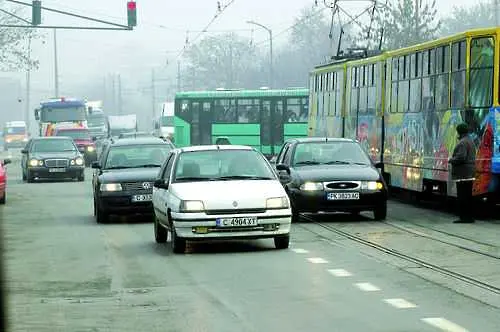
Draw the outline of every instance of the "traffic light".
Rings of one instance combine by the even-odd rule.
[[[128,1],[127,4],[127,9],[128,25],[129,27],[133,27],[137,25],[136,5],[136,2],[134,1]]]
[[[36,26],[41,24],[41,1],[39,0],[34,0],[32,3],[32,25]]]

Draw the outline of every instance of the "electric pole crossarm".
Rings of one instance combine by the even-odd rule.
[[[97,19],[85,16],[72,13],[55,9],[42,6],[41,9],[61,14],[79,18],[86,20],[113,26],[129,29],[129,27],[125,25],[115,23],[99,19]],[[6,1],[26,6],[32,7],[32,4],[31,4],[16,0],[6,0]]]
[[[1,9],[0,10],[1,12],[5,13],[5,14],[13,17],[28,24],[31,24],[31,22],[19,16],[9,12],[7,10]]]
[[[68,29],[79,30],[111,30],[115,31],[132,30],[132,29],[128,27],[124,28],[115,28],[93,27],[86,27],[64,26],[40,26],[24,25],[2,24],[0,24],[0,27],[13,28],[34,28],[38,29],[42,28],[49,29],[63,29],[70,30]]]

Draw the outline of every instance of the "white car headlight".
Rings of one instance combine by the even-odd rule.
[[[81,157],[75,159],[75,161],[76,165],[81,166],[85,163],[84,162],[83,158],[79,158]]]
[[[310,182],[306,182],[300,186],[300,189],[306,191],[314,191],[323,190],[324,188],[323,183]]]
[[[100,190],[103,191],[107,192],[122,191],[122,187],[121,184],[117,183],[110,183],[106,184],[101,184],[100,186]]]
[[[361,184],[361,189],[364,190],[373,191],[382,190],[383,188],[384,187],[382,182],[378,181],[363,181]]]
[[[88,152],[92,152],[96,149],[92,146],[88,146],[87,149]]]
[[[205,210],[204,204],[202,201],[186,200],[182,200],[180,204],[180,211],[185,212],[201,212]]]
[[[266,200],[266,208],[269,209],[284,209],[289,208],[289,203],[287,197],[276,197],[274,198],[270,198]]]
[[[32,159],[29,161],[29,165],[32,167],[41,166],[43,165],[43,161],[42,160]]]

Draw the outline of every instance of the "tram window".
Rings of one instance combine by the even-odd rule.
[[[404,58],[405,72],[404,77],[405,79],[409,79],[410,77],[410,71],[411,67],[410,60],[410,56],[406,55]]]
[[[430,60],[429,51],[427,50],[422,53],[423,54],[422,59],[423,64],[422,68],[423,72],[422,71],[422,76],[428,76],[430,73]]]
[[[362,87],[358,90],[359,92],[359,108],[358,106],[359,113],[363,114],[367,112],[367,87]]]
[[[319,90],[319,85],[318,81],[319,81],[318,75],[315,75],[314,79],[315,81],[315,92],[318,92]]]
[[[424,52],[418,52],[416,58],[416,77],[422,77],[423,73],[423,56]]]
[[[398,60],[397,58],[393,58],[392,61],[392,81],[394,82],[398,80]]]
[[[308,102],[308,98],[302,98],[301,109],[299,120],[301,122],[307,122],[308,120],[309,106]]]
[[[351,91],[350,102],[350,113],[351,115],[355,115],[357,113],[358,109],[358,92],[359,90],[355,88],[354,87]]]
[[[340,116],[341,114],[341,109],[343,101],[344,95],[343,96],[344,80],[344,73],[342,72],[337,72],[336,75],[337,75],[336,94],[336,110],[335,115]]]
[[[393,82],[392,84],[392,88],[391,105],[391,112],[395,113],[398,112],[398,82]]]
[[[421,94],[422,82],[420,78],[418,78],[410,81],[410,92],[409,111],[412,112],[420,112],[421,108]]]
[[[436,49],[431,49],[429,52],[429,74],[432,75],[436,74]]]
[[[412,54],[410,57],[410,70],[411,68],[410,78],[414,78],[417,77],[418,66],[417,59],[417,54]]]
[[[471,45],[470,75],[469,90],[469,102],[472,107],[486,107],[491,106],[493,98],[492,99],[493,89],[493,74],[494,52],[494,39],[491,37],[485,37],[483,38],[477,38],[472,40]]]
[[[465,102],[465,81],[466,77],[465,74],[465,70],[460,70],[452,73],[452,78],[451,83],[452,81],[451,92],[451,107],[455,109],[463,109]]]
[[[385,92],[385,113],[390,113],[391,111],[391,97],[392,91],[391,80],[387,79],[386,81]],[[392,73],[391,69],[392,59],[387,59],[385,65],[385,73],[382,73],[382,77],[386,77],[387,78],[391,77]]]
[[[406,81],[400,81],[398,85],[399,85],[398,90],[398,105],[397,112],[403,113],[408,111],[409,101],[409,81],[404,80]]]
[[[398,67],[399,73],[398,78],[399,80],[403,80],[405,77],[405,73],[404,58],[402,55],[398,60]]]
[[[370,114],[374,114],[376,113],[377,105],[377,90],[376,86],[369,86],[368,89],[367,113]]]
[[[435,111],[435,78],[433,77],[424,77],[422,80],[422,110],[425,111],[431,112]]]
[[[449,106],[449,75],[448,73],[444,73],[439,75],[436,77],[436,96],[435,100],[436,106],[436,110],[440,111],[447,110]]]

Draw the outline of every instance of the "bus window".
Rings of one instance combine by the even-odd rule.
[[[231,100],[227,99],[222,99],[215,101],[215,118],[216,122],[221,123],[237,123],[236,100],[232,99]]]
[[[286,108],[285,122],[291,123],[292,122],[299,122],[300,120],[301,107],[299,98],[288,98],[286,102]]]
[[[471,41],[470,60],[470,72],[469,95],[469,102],[472,107],[487,107],[492,105],[493,81],[494,48],[494,39],[491,37],[487,37],[483,38],[476,38]]]
[[[276,101],[273,114],[273,145],[279,145],[281,146],[284,142],[284,131],[283,133],[284,123],[283,118],[284,104],[283,100],[278,100],[280,101]]]
[[[250,123],[252,119],[251,115],[252,111],[253,103],[254,101],[251,99],[240,99],[238,100],[237,101],[237,111],[238,123]]]

